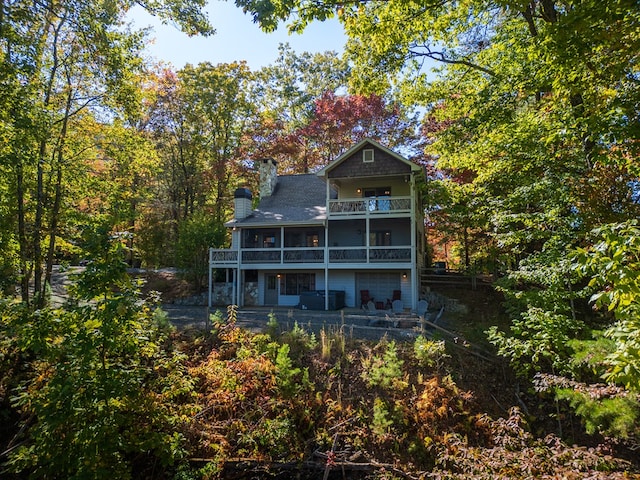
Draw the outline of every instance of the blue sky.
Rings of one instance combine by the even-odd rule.
[[[296,34],[289,35],[284,24],[275,32],[269,34],[262,32],[252,19],[232,2],[210,1],[207,7],[208,16],[217,33],[209,37],[189,37],[174,26],[164,25],[139,7],[135,7],[128,13],[137,28],[150,26],[154,28],[149,38],[155,38],[154,43],[148,46],[148,53],[153,60],[170,63],[177,68],[182,68],[186,63],[197,64],[205,61],[214,64],[245,60],[253,71],[275,62],[278,54],[278,44],[288,42],[296,53],[333,51],[342,52],[346,38],[338,21],[313,22],[302,35]]]

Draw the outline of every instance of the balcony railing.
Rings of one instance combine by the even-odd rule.
[[[238,250],[222,249],[210,249],[210,262],[213,264],[218,265],[222,267],[227,266],[236,266],[238,261]]]
[[[359,264],[394,262],[411,262],[411,247],[394,247],[390,246],[380,247],[358,247],[329,247],[328,252],[328,264],[348,263]],[[292,264],[296,263],[307,264],[325,264],[325,250],[322,246],[313,248],[294,248],[242,249],[241,254],[241,264]],[[211,250],[211,263],[213,267],[222,268],[229,268],[238,266],[238,250]]]
[[[283,259],[284,263],[324,263],[324,248],[315,248],[285,248],[283,251]]]
[[[371,247],[369,251],[369,262],[407,262],[411,261],[411,247]]]
[[[329,263],[366,263],[367,257],[367,249],[362,247],[348,247],[344,248],[329,248]]]
[[[281,255],[282,251],[279,249],[271,248],[269,249],[258,249],[242,250],[242,263],[249,264],[263,263],[274,264],[281,264]]]
[[[372,215],[396,213],[407,212],[411,211],[411,197],[372,197],[368,198],[333,200],[329,200],[329,215]]]

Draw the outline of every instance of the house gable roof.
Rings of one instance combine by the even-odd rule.
[[[257,208],[246,218],[226,223],[230,226],[236,225],[240,227],[280,225],[287,224],[322,224],[326,218],[326,183],[314,174],[301,174],[297,175],[286,175],[278,176],[277,184],[272,195],[262,198]],[[333,190],[331,195],[334,199],[337,194]]]
[[[407,174],[413,172],[422,172],[421,167],[415,164],[371,139],[365,139],[360,142],[348,150],[336,159],[317,172],[318,176],[326,179],[331,178],[361,177],[368,176],[379,176],[394,174]],[[370,163],[363,163],[362,151],[366,149],[373,149],[376,160]]]

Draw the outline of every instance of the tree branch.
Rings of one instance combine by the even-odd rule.
[[[450,64],[454,64],[463,65],[483,72],[491,76],[496,76],[496,73],[492,70],[464,59],[456,59],[448,58],[444,52],[440,51],[434,51],[427,45],[420,46],[427,51],[421,51],[417,50],[417,44],[414,48],[410,48],[409,51],[410,55],[417,57],[426,57],[439,62]]]

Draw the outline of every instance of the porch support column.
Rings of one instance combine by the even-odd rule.
[[[329,286],[329,237],[328,226],[329,222],[327,218],[325,221],[325,229],[324,227],[325,236],[324,245],[325,243],[324,254],[324,277],[325,299],[325,311],[329,310],[329,296],[328,292]],[[327,213],[328,211],[328,200],[327,201]],[[328,193],[326,198],[329,199]]]
[[[366,263],[369,263],[370,259],[370,217],[367,212],[367,214],[365,218],[365,241],[366,259]]]
[[[237,295],[237,279],[236,281],[237,276],[236,272],[238,271],[237,268],[233,268],[235,269],[232,269],[232,289],[231,302],[233,305],[236,301]]]
[[[416,250],[417,240],[417,230],[416,226],[417,216],[417,211],[416,193],[415,176],[411,174],[411,181],[410,188],[412,201],[411,202],[411,213],[410,217],[411,221],[411,276],[412,298],[411,302],[412,304],[412,310],[416,311],[420,287],[419,289],[419,285],[417,267],[417,254]]]
[[[211,246],[209,249],[208,276],[208,294],[207,313],[205,323],[205,327],[208,331],[209,327],[209,320],[212,307],[212,299],[213,277],[212,271],[213,269],[213,249]]]

